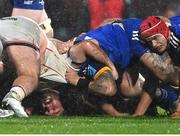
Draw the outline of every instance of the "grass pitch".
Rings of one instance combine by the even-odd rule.
[[[72,117],[66,116],[56,117],[34,116],[27,118],[19,118],[15,117],[0,119],[0,133],[3,134],[180,134],[180,119],[176,119],[176,120],[165,117],[157,117],[153,118],[143,117],[114,117],[104,116],[88,117],[70,116]]]

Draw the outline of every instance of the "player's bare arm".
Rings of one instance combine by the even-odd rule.
[[[91,81],[90,82],[87,89],[91,92],[98,94],[110,96],[113,96],[115,93],[117,89],[116,88],[116,84],[114,79],[110,71],[105,71],[104,73],[99,76],[95,79]],[[70,69],[68,69],[65,75],[65,78],[67,82],[73,85],[78,87],[78,81],[81,79],[85,79],[85,77],[80,77],[74,70]]]
[[[112,104],[108,103],[104,103],[101,105],[101,109],[106,113],[109,115],[114,116],[126,116],[130,114],[127,113],[119,112]]]
[[[90,91],[95,93],[102,94],[108,96],[112,96],[116,93],[117,89],[115,81],[110,71],[107,71],[105,72],[99,76],[96,80],[91,81],[88,88],[89,90]]]
[[[103,64],[104,64],[110,67],[111,69],[112,74],[115,79],[119,78],[118,77],[118,74],[114,65],[106,54],[98,45],[93,42],[89,40],[85,40],[87,41],[84,41],[80,43],[75,47],[73,46],[72,50],[71,48],[70,51],[70,56],[72,60],[76,62],[81,63],[85,61],[87,56],[90,57],[91,57],[96,60]],[[81,58],[81,62],[80,60]]]
[[[145,53],[141,58],[141,60],[155,75],[161,80],[176,86],[179,86],[179,79],[180,71],[179,67],[177,67],[171,64],[164,61],[165,59],[166,58],[162,57],[159,55],[155,53]]]
[[[150,95],[145,91],[144,90],[141,96],[140,101],[141,102],[139,102],[134,114],[132,115],[135,116],[139,116],[144,115],[152,101],[152,99]]]

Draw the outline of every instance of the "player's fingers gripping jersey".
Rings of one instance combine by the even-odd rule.
[[[67,70],[70,66],[71,64],[71,60],[68,56],[67,53],[63,54],[60,54],[57,49],[53,42],[49,38],[47,49],[46,47],[45,54],[45,59],[43,63],[41,65],[41,70],[40,77],[46,79],[60,83],[67,83],[65,79],[65,74]]]
[[[80,69],[76,69],[71,66],[72,61],[70,57],[66,54],[68,53],[62,54],[60,54],[57,49],[53,42],[49,39],[48,45],[45,52],[45,61],[42,63],[41,68],[41,72],[40,77],[46,79],[60,83],[67,83],[67,81],[65,79],[65,75],[68,68],[71,68],[75,70],[80,76],[84,76],[91,79],[95,79],[97,78],[103,73],[108,70],[110,70],[110,68],[99,63],[95,61],[96,60],[89,59],[84,63],[81,64]]]

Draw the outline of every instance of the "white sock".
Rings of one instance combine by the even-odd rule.
[[[19,101],[22,101],[25,97],[25,92],[23,88],[18,86],[15,86],[11,88],[9,93],[8,94],[12,97]]]

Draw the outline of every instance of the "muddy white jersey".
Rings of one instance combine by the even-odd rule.
[[[41,70],[40,77],[43,78],[53,81],[61,83],[67,83],[67,81],[65,79],[65,74],[68,68],[72,68],[71,64],[72,60],[68,57],[67,53],[63,54],[60,54],[57,49],[53,42],[50,40],[48,40],[48,45],[45,51],[45,56],[44,63],[41,64]]]

